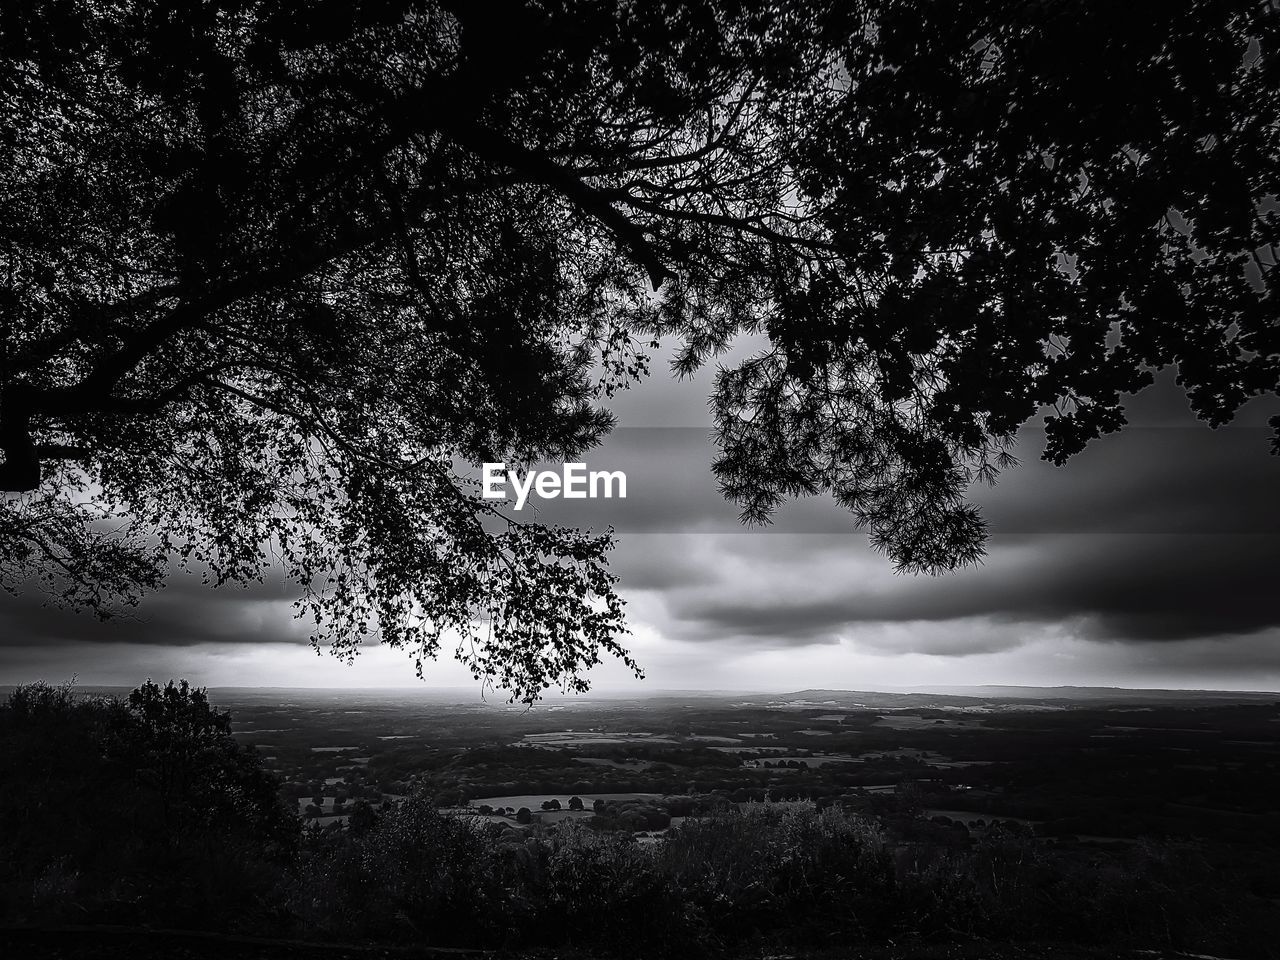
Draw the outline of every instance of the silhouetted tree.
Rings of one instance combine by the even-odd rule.
[[[378,814],[367,800],[360,799],[353,804],[347,825],[348,832],[354,836],[360,836],[370,831],[378,823]]]
[[[1132,4],[798,0],[788,4],[564,2],[491,6],[448,0],[358,4],[225,0],[171,9],[133,2],[76,5],[43,0],[7,12],[2,38],[0,369],[0,487],[29,495],[2,505],[0,582],[11,589],[42,573],[71,600],[103,611],[156,583],[167,551],[207,566],[219,582],[258,577],[275,549],[322,641],[349,655],[369,630],[424,662],[454,630],[466,665],[526,700],[555,683],[583,689],[582,672],[606,653],[621,657],[622,607],[604,563],[610,538],[513,521],[454,472],[458,461],[566,458],[595,443],[611,423],[600,402],[647,369],[645,350],[658,333],[678,339],[677,371],[691,373],[741,333],[758,336],[761,350],[716,378],[717,479],[749,521],[764,520],[786,497],[829,491],[902,569],[940,571],[977,558],[984,524],[964,495],[973,479],[995,479],[1017,428],[1047,409],[1048,458],[1058,463],[1124,422],[1122,398],[1172,363],[1196,413],[1216,425],[1280,380],[1276,295],[1277,17],[1274,5],[1242,0]],[[114,539],[94,519],[123,513],[132,522]]]
[[[295,811],[284,809],[277,778],[263,768],[256,751],[242,747],[232,736],[230,713],[213,708],[204,689],[191,687],[187,680],[168,681],[163,688],[150,679],[130,693],[125,705],[134,721],[123,729],[108,749],[134,767],[159,795],[163,820],[185,833],[203,829],[218,832],[233,826],[247,828],[255,835],[287,848],[296,843]]]
[[[36,684],[18,688],[0,710],[0,767],[26,772],[0,790],[0,816],[8,827],[0,837],[0,857],[6,864],[6,884],[32,883],[53,868],[78,878],[59,907],[63,919],[100,916],[108,920],[126,902],[131,912],[172,922],[217,923],[241,910],[271,882],[271,871],[292,857],[300,838],[296,808],[278,796],[279,782],[265,769],[256,753],[239,747],[229,733],[229,716],[210,707],[205,694],[183,682],[162,687],[149,681],[124,700],[74,696],[71,689]]]

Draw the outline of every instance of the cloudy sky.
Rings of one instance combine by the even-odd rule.
[[[705,399],[709,378],[676,383],[660,372],[616,402],[621,427],[605,446],[586,457],[589,468],[626,471],[627,501],[542,502],[540,519],[613,524],[620,534],[614,560],[634,630],[631,647],[649,675],[642,685],[612,663],[594,674],[598,689],[640,692],[659,689],[790,690],[811,687],[866,689],[963,684],[1089,685],[1280,690],[1280,458],[1269,456],[1266,417],[1276,410],[1256,402],[1229,428],[1214,432],[1194,421],[1170,376],[1129,404],[1130,430],[1096,443],[1063,469],[1038,461],[1040,437],[1028,430],[1017,451],[1023,462],[994,489],[975,492],[994,531],[985,564],[938,578],[898,575],[832,503],[816,499],[786,507],[767,530],[744,531],[713,485]],[[147,677],[184,676],[208,686],[410,686],[417,682],[405,653],[366,647],[352,667],[308,648],[306,624],[293,621],[288,590],[271,583],[248,590],[206,588],[195,577],[176,574],[132,616],[105,623],[44,606],[39,596],[0,597],[0,684],[76,677],[85,684],[134,684]],[[445,660],[428,673],[430,685],[475,687],[461,667]]]

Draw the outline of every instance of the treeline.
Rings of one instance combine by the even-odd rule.
[[[1257,957],[1275,956],[1280,916],[1264,882],[1272,865],[1216,862],[1211,851],[1145,844],[1090,852],[1038,842],[1024,830],[991,828],[978,835],[922,819],[878,818],[836,805],[719,804],[650,841],[573,821],[517,827],[440,813],[437,798],[422,794],[382,808],[357,800],[348,826],[305,830],[254,753],[235,745],[226,715],[211,708],[201,690],[148,683],[126,701],[75,698],[66,688],[22,687],[0,710],[0,764],[9,775],[0,794],[3,922],[152,924],[309,939],[659,957],[810,950],[839,945],[958,941],[1060,942]]]
[[[429,802],[417,798],[357,822],[353,829],[315,836],[302,855],[308,882],[289,907],[304,929],[323,936],[515,949],[576,948],[597,955],[673,956],[819,950],[832,946],[988,941],[1073,943],[1101,947],[1215,952],[1242,958],[1275,956],[1280,920],[1275,905],[1249,887],[1245,874],[1225,872],[1198,851],[1143,844],[1085,855],[1036,842],[1025,830],[993,828],[968,844],[936,841],[939,825],[919,821],[912,840],[896,837],[874,821],[841,808],[767,804],[724,808],[671,829],[662,840],[646,843],[575,820],[522,832],[501,824],[474,825],[441,813]]]

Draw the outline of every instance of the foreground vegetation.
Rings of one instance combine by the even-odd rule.
[[[74,697],[68,688],[21,687],[0,710],[0,768],[23,772],[0,792],[3,918],[28,923],[137,923],[342,941],[630,954],[734,953],[749,947],[821,951],[837,946],[989,941],[1182,950],[1245,957],[1273,957],[1280,933],[1280,912],[1239,871],[1217,872],[1207,852],[1193,844],[1144,843],[1083,853],[1039,841],[1013,824],[972,836],[928,821],[866,815],[841,804],[715,804],[650,842],[579,819],[524,828],[446,814],[424,793],[379,808],[357,799],[347,825],[305,829],[256,755],[231,738],[229,716],[212,708],[201,690],[147,683],[125,700]]]

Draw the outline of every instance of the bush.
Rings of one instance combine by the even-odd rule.
[[[689,937],[680,892],[658,868],[651,849],[643,847],[627,834],[599,833],[583,824],[569,821],[558,826],[554,835],[508,847],[496,861],[499,882],[510,896],[506,912],[512,926],[504,932],[508,944],[523,946],[565,946],[628,953],[662,954],[687,944]]]
[[[891,864],[878,828],[862,818],[834,809],[760,804],[726,810],[710,817],[688,821],[670,833],[668,841],[655,848],[659,869],[670,876],[683,897],[699,911],[708,933],[719,939],[742,932],[761,934],[788,931],[788,939],[804,941],[820,929],[820,939],[839,934],[842,938],[865,939],[880,929],[886,903],[893,893]]]
[[[1060,941],[1109,947],[1269,957],[1280,931],[1280,911],[1248,890],[1247,873],[1236,864],[1229,870],[1215,869],[1195,847],[1136,843],[1113,851],[1058,850],[1017,831],[995,828],[967,848],[912,847],[899,858],[900,915],[917,921],[907,932],[933,939],[981,937],[1006,941]]]
[[[22,771],[0,790],[0,861],[4,861],[4,912],[9,918],[50,922],[154,921],[187,926],[258,929],[272,922],[261,908],[297,848],[299,820],[279,795],[280,784],[262,768],[256,753],[242,749],[230,735],[229,717],[210,708],[203,691],[172,682],[163,688],[149,682],[125,700],[76,696],[72,688],[35,684],[17,688],[0,711],[0,769]]]
[[[438,812],[434,802],[418,796],[399,803],[356,831],[321,834],[301,861],[290,907],[308,931],[326,938],[399,940],[450,946],[473,944],[489,923],[489,903],[492,897],[491,845],[472,820]]]
[[[893,882],[879,832],[865,821],[841,811],[761,806],[687,822],[664,841],[641,845],[628,833],[601,833],[573,820],[524,835],[507,827],[441,814],[428,802],[415,799],[383,813],[359,836],[343,833],[320,836],[301,873],[296,911],[311,934],[397,940],[442,946],[591,949],[608,953],[659,956],[727,949],[759,935],[796,944],[824,944],[834,935],[864,940],[876,930]]]

